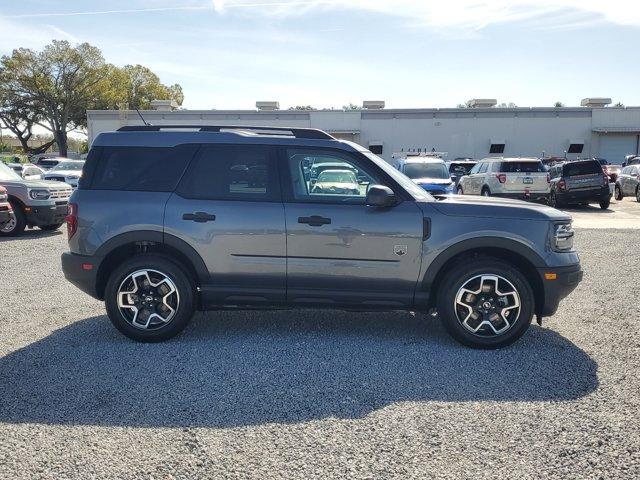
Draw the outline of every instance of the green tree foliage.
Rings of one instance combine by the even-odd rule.
[[[27,146],[34,125],[39,125],[50,131],[61,154],[66,155],[68,147],[68,132],[86,127],[86,110],[118,108],[123,104],[131,108],[148,108],[152,99],[172,99],[181,104],[184,97],[180,85],[167,86],[161,83],[157,75],[147,68],[140,65],[119,67],[106,63],[99,49],[85,42],[74,47],[69,42],[55,40],[38,52],[22,48],[14,50],[10,56],[3,56],[0,60],[0,120],[18,137],[26,152],[34,151]]]
[[[556,108],[561,108],[566,106],[561,102],[559,101],[556,101],[553,106]]]

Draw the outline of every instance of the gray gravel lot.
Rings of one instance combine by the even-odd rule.
[[[30,230],[22,239],[0,240],[0,479],[66,478],[248,478],[271,479],[384,478],[640,478],[640,368],[638,230],[578,230],[577,241],[586,275],[585,280],[542,329],[534,324],[523,339],[510,348],[489,352],[468,350],[452,342],[434,319],[402,313],[360,314],[324,311],[200,313],[182,336],[164,344],[138,345],[121,336],[106,319],[102,305],[63,281],[58,256],[66,247],[65,235]]]

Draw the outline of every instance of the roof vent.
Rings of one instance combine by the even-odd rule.
[[[385,107],[385,101],[379,101],[365,100],[367,101],[363,101],[363,109],[374,110],[384,109]]]
[[[604,107],[612,102],[611,98],[592,97],[594,98],[584,98],[581,102],[581,106],[587,107],[600,108]]]
[[[467,104],[470,108],[489,108],[493,107],[497,104],[497,100],[495,99],[482,99],[476,98],[468,101]]]
[[[280,109],[279,102],[277,101],[257,101],[256,104],[256,108],[260,111],[273,111],[278,110]]]
[[[179,106],[174,100],[152,100],[150,103],[151,108],[155,110],[162,111],[170,111],[175,109]]]

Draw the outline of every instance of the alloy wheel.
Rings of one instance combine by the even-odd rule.
[[[144,330],[155,330],[163,327],[170,323],[175,316],[179,306],[180,300],[177,288],[173,280],[167,275],[156,270],[145,269],[135,271],[127,276],[120,285],[117,294],[117,304],[122,317],[133,327]]]
[[[514,325],[520,316],[521,304],[520,296],[513,284],[503,277],[493,274],[482,274],[473,277],[466,281],[459,289],[455,297],[454,306],[458,322],[468,331],[474,335],[485,337],[492,337],[502,335]]]
[[[9,215],[9,220],[8,222],[4,224],[0,230],[3,233],[10,233],[16,228],[17,224],[17,220],[15,215],[12,211]]]

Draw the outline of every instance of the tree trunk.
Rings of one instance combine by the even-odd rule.
[[[55,130],[54,133],[54,137],[59,150],[60,156],[62,157],[66,157],[68,152],[68,142],[67,135],[66,131],[62,130]]]

